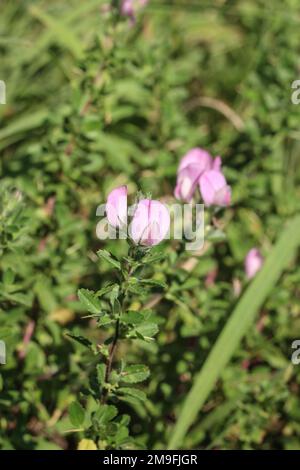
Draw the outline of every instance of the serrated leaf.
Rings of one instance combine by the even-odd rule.
[[[70,404],[69,409],[69,414],[71,423],[76,427],[80,427],[82,424],[84,420],[85,416],[85,412],[83,408],[80,404],[79,402],[75,401]]]
[[[105,250],[98,250],[97,253],[98,257],[106,261],[119,270],[121,270],[121,265],[119,261],[112,255],[107,251]]]
[[[141,382],[147,379],[150,373],[149,369],[147,366],[143,365],[131,365],[125,367],[121,374],[121,379],[123,382],[130,383],[136,383]]]
[[[101,310],[101,304],[94,292],[87,289],[79,289],[78,292],[78,297],[81,303],[90,313],[95,314],[99,313]]]

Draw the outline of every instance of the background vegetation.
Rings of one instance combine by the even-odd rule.
[[[85,348],[67,338],[66,332],[87,336],[99,344],[103,338],[76,297],[78,288],[99,289],[114,278],[112,267],[98,259],[94,252],[104,247],[120,257],[126,252],[124,243],[111,241],[103,244],[95,237],[96,209],[113,187],[127,183],[131,194],[139,190],[169,201],[173,193],[179,159],[189,149],[198,145],[223,158],[226,176],[233,189],[233,205],[217,217],[227,240],[208,241],[201,256],[194,258],[167,242],[163,247],[168,257],[155,267],[154,277],[167,284],[167,289],[136,301],[136,310],[144,303],[153,307],[159,327],[155,342],[123,344],[117,354],[132,363],[146,363],[152,372],[143,388],[148,398],[143,404],[124,402],[120,411],[130,416],[131,447],[166,448],[176,428],[174,447],[237,449],[300,449],[300,367],[291,365],[291,342],[300,337],[299,259],[295,253],[300,231],[296,221],[279,246],[273,248],[287,222],[300,211],[300,106],[291,104],[291,83],[299,77],[299,36],[300,8],[298,0],[175,1],[151,0],[132,27],[128,19],[120,16],[117,3],[98,0],[75,1],[1,0],[0,31],[0,79],[7,83],[7,105],[0,105],[0,172],[0,338],[7,343],[7,364],[0,369],[0,447],[4,449],[75,449],[82,434],[66,432],[73,428],[67,408],[87,385],[91,358]],[[208,367],[213,377],[203,396],[203,404],[194,399],[183,408],[187,395],[217,338],[237,305],[240,337],[226,336],[223,346]],[[271,261],[243,302],[246,285],[243,263],[245,255],[255,245]],[[223,354],[228,355],[229,364],[221,368]]]

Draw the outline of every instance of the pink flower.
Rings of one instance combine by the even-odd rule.
[[[148,3],[148,0],[122,0],[121,7],[121,15],[130,17],[133,22],[135,21],[135,16],[137,11]]]
[[[201,175],[199,183],[201,195],[205,204],[208,206],[214,205],[221,206],[229,206],[231,199],[231,191],[230,187],[227,183],[225,178],[221,171],[211,170],[205,172]]]
[[[129,235],[135,243],[147,246],[152,246],[161,242],[168,233],[170,225],[170,216],[169,211],[165,205],[155,200],[143,199],[135,206],[131,224],[129,228]],[[122,186],[116,188],[110,192],[107,199],[106,208],[107,218],[110,225],[114,227],[123,229],[127,228],[127,186]]]
[[[257,248],[252,248],[248,253],[246,256],[245,261],[245,270],[247,278],[249,279],[253,278],[256,274],[261,268],[263,264],[263,258],[260,252]]]
[[[116,228],[121,228],[127,225],[127,186],[122,186],[116,188],[110,192],[107,199],[106,208],[107,217],[110,224],[111,225]]]
[[[177,181],[174,193],[175,197],[189,203],[192,199],[201,175],[210,170],[221,171],[221,157],[216,157],[214,161],[212,157],[207,151],[200,148],[193,148],[183,157],[180,163],[177,174]]]
[[[198,148],[193,148],[185,154],[185,155],[181,160],[180,164],[178,168],[178,173],[189,165],[191,164],[195,164],[198,166],[199,170],[203,172],[204,171],[208,169],[211,169],[212,163],[212,158],[210,154],[206,151],[204,149]]]
[[[164,239],[168,232],[170,224],[170,215],[166,206],[158,201],[147,199],[143,199],[138,202],[133,218],[130,229],[130,235],[135,243],[147,246],[152,246],[158,244]]]

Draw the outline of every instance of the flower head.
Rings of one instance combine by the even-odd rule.
[[[177,181],[174,193],[176,198],[187,202],[190,202],[201,179],[206,173],[212,171],[220,173],[221,177],[224,178],[221,172],[221,166],[222,162],[219,156],[214,159],[208,152],[200,148],[193,148],[183,157],[180,163],[177,174]],[[205,203],[207,202],[201,193]],[[228,205],[223,203],[220,205]]]
[[[136,244],[147,246],[152,246],[156,245],[162,241],[168,233],[170,225],[170,215],[166,206],[157,200],[143,199],[138,202],[136,207],[130,229],[130,236]]]
[[[147,246],[152,246],[161,242],[168,233],[170,225],[170,216],[169,211],[166,206],[157,200],[145,199],[141,199],[134,207],[133,215],[129,229],[129,234],[135,244]],[[127,229],[127,214],[128,210],[127,197],[127,186],[122,186],[116,188],[110,192],[107,199],[106,208],[107,218],[110,225],[123,230]]]
[[[183,157],[180,163],[177,174],[177,180],[176,187],[174,192],[175,198],[188,202],[192,200],[198,181],[202,173],[212,167],[213,161],[211,155],[206,151],[200,148],[193,148]]]

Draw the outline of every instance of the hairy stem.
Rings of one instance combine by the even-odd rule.
[[[117,347],[117,343],[119,338],[120,320],[120,314],[117,320],[115,327],[115,331],[113,341],[110,348],[109,354],[107,360],[105,372],[105,383],[108,384],[109,382],[112,366],[113,361],[115,352]],[[105,404],[107,400],[108,396],[108,390],[109,389],[105,388],[102,395],[101,402],[103,404]]]
[[[127,292],[127,283],[130,277],[134,273],[134,268],[128,266],[128,269],[124,284],[122,287],[122,296],[121,309],[118,315],[115,326],[115,330],[113,340],[111,344],[108,357],[106,362],[105,375],[105,384],[109,384],[109,381],[111,373],[114,356],[117,348],[117,344],[119,339],[120,327],[120,323],[121,315],[124,310],[125,303]],[[101,399],[101,403],[104,404],[106,403],[109,393],[109,388],[104,388]]]

